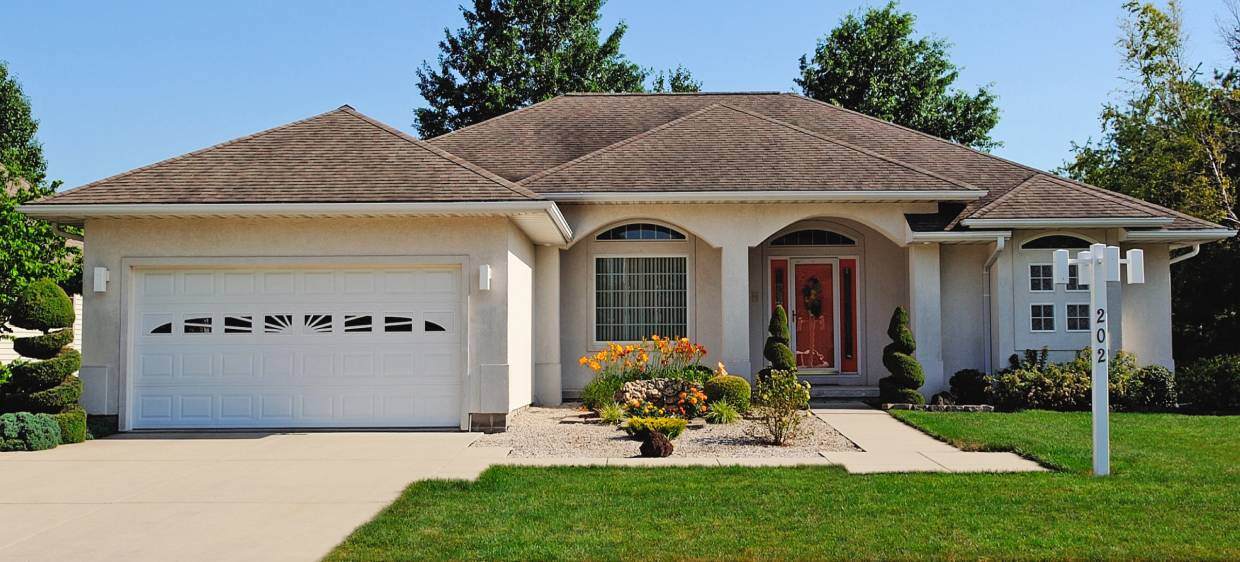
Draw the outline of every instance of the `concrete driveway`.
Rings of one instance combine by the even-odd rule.
[[[472,478],[507,454],[507,449],[468,447],[479,435],[464,433],[270,433],[130,434],[34,453],[0,454],[0,560],[316,560],[392,501],[411,481],[433,478]]]

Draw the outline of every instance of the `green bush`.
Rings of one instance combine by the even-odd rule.
[[[582,403],[588,408],[597,412],[601,408],[607,404],[615,402],[615,395],[627,381],[621,376],[598,374],[584,387],[581,394]]]
[[[896,403],[924,404],[926,399],[917,391],[925,382],[922,367],[913,355],[916,348],[916,342],[908,325],[909,319],[907,311],[902,307],[897,307],[893,313],[887,333],[893,342],[883,348],[883,363],[890,375],[879,380],[880,398],[883,402]]]
[[[777,305],[773,313],[768,326],[769,335],[764,344],[764,356],[770,364],[770,369],[763,369],[763,376],[771,370],[791,371],[796,369],[795,356],[790,347],[790,332],[787,314],[782,305]]]
[[[1090,376],[1059,365],[1051,364],[1044,369],[1020,368],[1003,371],[992,377],[990,388],[991,399],[996,408],[1007,410],[1031,409],[1072,410],[1084,410],[1090,408],[1091,398],[1090,393],[1091,385]]]
[[[1177,407],[1177,392],[1173,372],[1160,365],[1151,365],[1140,369],[1133,373],[1125,385],[1124,400],[1125,409],[1136,411],[1163,411],[1172,410]]]
[[[43,413],[59,413],[77,405],[83,390],[82,380],[75,376],[70,376],[61,383],[49,389],[29,394],[24,400],[31,411]]]
[[[687,420],[677,417],[630,417],[624,427],[625,431],[630,435],[642,440],[652,431],[661,433],[669,439],[674,439],[681,435],[687,427]]]
[[[62,288],[50,279],[42,279],[30,283],[17,293],[11,312],[10,324],[21,328],[46,332],[55,329],[73,327],[75,316],[72,301]]]
[[[66,411],[59,413],[50,415],[58,425],[60,434],[60,442],[63,444],[80,443],[86,440],[87,434],[86,414],[84,409],[79,406],[74,406]]]
[[[974,369],[964,369],[955,373],[949,380],[951,393],[959,404],[968,404],[972,405],[988,403],[989,397],[987,390],[989,386],[986,374]]]
[[[716,402],[726,402],[741,414],[746,413],[751,407],[751,387],[748,381],[742,377],[731,375],[718,375],[705,382],[704,391],[709,400]]]
[[[773,444],[782,445],[794,439],[798,436],[803,414],[801,410],[807,408],[810,397],[810,385],[798,379],[795,371],[786,371],[772,370],[768,376],[758,382],[753,409],[762,429]]]
[[[626,414],[624,408],[616,402],[612,401],[602,406],[598,412],[600,419],[604,422],[611,425],[619,425],[624,419]]]
[[[56,386],[75,373],[80,369],[81,361],[81,356],[78,351],[71,349],[64,349],[61,353],[53,358],[44,361],[26,362],[19,363],[12,366],[10,383],[15,390],[33,392]]]
[[[75,335],[71,328],[66,328],[41,335],[28,337],[14,338],[13,348],[15,352],[23,356],[38,359],[50,359],[58,355],[63,348],[71,344]]]
[[[1199,411],[1227,412],[1240,410],[1240,353],[1203,358],[1177,370],[1175,374],[1175,381],[1180,401],[1188,408]]]
[[[729,424],[737,422],[741,419],[741,415],[737,408],[725,400],[710,402],[708,411],[704,418],[708,423],[715,424]]]
[[[0,452],[9,451],[35,451],[55,448],[60,442],[60,430],[56,421],[51,417],[45,414],[33,414],[25,412],[0,414]]]

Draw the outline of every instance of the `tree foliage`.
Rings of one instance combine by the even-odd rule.
[[[893,1],[882,8],[870,8],[862,14],[848,14],[829,34],[819,41],[814,53],[800,58],[800,76],[796,81],[806,96],[854,110],[982,150],[990,150],[1002,144],[988,136],[999,119],[997,97],[989,86],[980,87],[973,94],[951,87],[959,75],[959,68],[947,58],[948,43],[940,38],[914,36],[915,17],[912,13],[899,11]]]
[[[424,61],[417,71],[419,91],[430,107],[415,109],[417,130],[422,138],[434,137],[567,92],[645,92],[645,81],[653,73],[628,60],[619,49],[627,26],[623,21],[603,37],[599,25],[603,0],[473,0],[472,9],[461,8],[466,25],[454,32],[445,28],[445,38],[439,42],[440,54],[435,65]],[[652,87],[657,91],[696,91],[701,87],[684,68],[658,73]]]
[[[1236,62],[1240,60],[1240,19],[1233,10],[1230,26],[1222,25],[1222,35],[1234,52],[1233,68],[1205,74],[1200,65],[1186,62],[1179,4],[1172,0],[1164,10],[1150,2],[1125,3],[1126,15],[1119,44],[1128,81],[1118,100],[1104,105],[1101,114],[1101,135],[1098,140],[1073,145],[1074,159],[1062,169],[1072,178],[1154,202],[1234,229],[1237,225],[1236,183],[1240,169],[1240,92],[1237,88]],[[1235,238],[1202,246],[1200,256],[1173,267],[1172,284],[1174,345],[1177,361],[1240,350],[1240,282],[1235,273],[1240,267],[1240,243]]]
[[[34,279],[49,278],[70,287],[78,284],[73,280],[80,279],[80,251],[66,247],[65,240],[56,234],[49,223],[28,218],[17,211],[18,205],[53,194],[60,182],[49,183],[45,181],[46,164],[43,158],[41,145],[36,141],[37,123],[32,117],[30,105],[19,84],[9,73],[5,64],[0,61],[0,188],[0,260],[0,331],[5,331],[17,293]]]

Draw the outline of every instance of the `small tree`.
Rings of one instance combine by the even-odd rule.
[[[764,437],[776,445],[784,445],[794,440],[800,435],[801,423],[806,415],[802,412],[808,405],[810,398],[810,384],[799,380],[794,371],[773,370],[758,382],[754,410],[759,429],[765,433]]]
[[[758,379],[761,380],[765,378],[773,371],[796,371],[795,356],[790,347],[791,338],[787,314],[782,305],[777,305],[772,315],[768,328],[769,335],[764,346],[764,356],[771,366],[760,371]]]
[[[50,414],[60,427],[61,441],[65,443],[76,443],[86,440],[85,412],[78,403],[82,393],[82,381],[74,374],[80,369],[81,359],[79,352],[66,347],[73,339],[72,327],[75,317],[72,302],[66,293],[51,279],[43,279],[29,284],[17,296],[11,321],[16,327],[41,331],[42,335],[14,339],[14,348],[21,356],[36,360],[16,362],[10,366],[11,378],[3,387],[2,400],[3,412],[26,412]]]
[[[924,398],[918,391],[925,381],[922,367],[913,355],[916,348],[915,340],[909,326],[908,311],[902,307],[897,307],[892,316],[887,334],[894,341],[883,348],[883,363],[891,375],[880,379],[880,397],[883,402],[896,403],[924,404]]]

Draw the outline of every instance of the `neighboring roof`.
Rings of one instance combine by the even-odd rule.
[[[87,204],[265,203],[319,203],[513,201],[541,199],[541,197],[464,160],[363,115],[347,105],[313,117],[240,138],[107,178],[36,201],[35,205]]]
[[[1062,202],[1072,200],[1088,213],[1117,218],[1158,216],[1174,219],[1165,229],[1221,228],[1211,223],[1096,187],[1066,180],[1045,172],[866,115],[790,93],[758,92],[752,93],[610,94],[567,94],[428,140],[433,144],[537,192],[556,193],[572,188],[571,179],[583,180],[580,190],[622,184],[626,179],[667,173],[663,166],[676,160],[672,157],[641,159],[629,149],[621,154],[627,162],[652,165],[650,170],[617,167],[607,171],[597,164],[565,174],[551,173],[578,168],[566,165],[600,150],[600,158],[620,160],[620,156],[607,156],[630,139],[641,141],[641,136],[710,106],[720,105],[758,115],[817,135],[822,139],[857,147],[908,167],[987,191],[943,227],[961,229],[960,221],[986,208],[991,218],[1006,216],[1057,218],[1073,218],[1082,212]],[[754,144],[744,128],[710,133],[715,146],[699,143],[697,150],[714,153],[726,152],[730,143]],[[678,172],[682,175],[703,174],[719,178],[748,175],[745,159],[735,159],[736,166],[714,165]],[[1031,187],[1016,196],[1003,198],[1012,190],[1032,180]],[[805,157],[804,153],[779,157],[790,161]],[[681,184],[671,183],[664,190],[682,189]],[[676,149],[687,149],[687,142],[677,142]],[[1003,204],[990,206],[1002,197]]]
[[[729,191],[829,190],[834,191],[979,191],[966,183],[915,167],[894,159],[728,104],[714,104],[522,180],[520,184],[540,193],[599,191],[608,192],[657,191]]]

